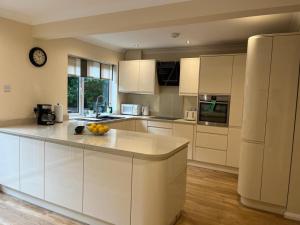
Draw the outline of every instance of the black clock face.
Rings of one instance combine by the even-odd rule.
[[[46,64],[47,60],[47,56],[44,50],[38,47],[35,47],[30,50],[29,56],[31,63],[35,66],[40,67]]]

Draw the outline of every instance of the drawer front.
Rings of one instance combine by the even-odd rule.
[[[206,133],[197,133],[196,145],[197,147],[201,147],[213,149],[226,151],[227,149],[227,135],[212,134]]]
[[[228,128],[226,127],[219,127],[211,126],[197,125],[197,132],[209,133],[216,134],[222,134],[227,135],[228,133]]]
[[[173,128],[173,124],[168,122],[152,121],[148,121],[148,127],[155,127],[164,128],[171,129]]]
[[[160,135],[163,135],[172,136],[172,129],[161,128],[155,127],[148,127],[148,133]]]
[[[195,150],[193,157],[194,157],[194,160],[203,162],[216,164],[221,165],[225,165],[226,163],[226,152],[224,151],[209,149],[204,148],[200,148],[196,147]]]

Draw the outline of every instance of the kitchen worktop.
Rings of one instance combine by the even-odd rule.
[[[156,121],[173,123],[177,123],[192,124],[196,124],[196,121],[192,121],[186,120],[182,118],[171,120],[170,119],[158,118],[155,116],[138,116],[126,115],[112,114],[114,115],[109,115],[115,117],[120,117],[120,119],[114,120],[101,121],[97,121],[97,123],[109,123],[118,122],[122,121],[135,119],[138,120],[143,120]],[[70,119],[83,118],[82,116],[81,116],[75,116]]]
[[[162,160],[170,157],[187,146],[189,142],[183,138],[169,136],[165,136],[129,131],[117,130],[113,129],[103,136],[96,136],[87,131],[86,128],[83,135],[74,135],[74,128],[83,123],[78,121],[67,121],[61,124],[56,124],[52,126],[28,125],[13,126],[0,128],[0,132],[5,133],[42,140],[55,143],[77,147],[114,154],[130,156],[137,158],[143,158],[153,160]],[[125,117],[129,119],[133,117]]]

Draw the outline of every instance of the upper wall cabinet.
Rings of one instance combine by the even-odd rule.
[[[129,93],[146,94],[155,94],[156,80],[156,64],[155,60],[132,60],[128,61],[119,61],[119,92]]]
[[[229,55],[225,55],[221,56],[202,56],[201,59],[200,77],[199,86],[199,92],[202,93],[226,94],[230,94],[231,92],[232,64],[233,66],[233,56]]]
[[[188,96],[197,96],[198,94],[199,75],[200,63],[200,58],[182,58],[180,61],[180,78],[179,95]]]

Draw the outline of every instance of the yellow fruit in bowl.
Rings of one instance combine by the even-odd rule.
[[[109,127],[105,125],[101,124],[88,124],[87,127],[88,130],[92,133],[96,135],[102,135],[109,131]]]

